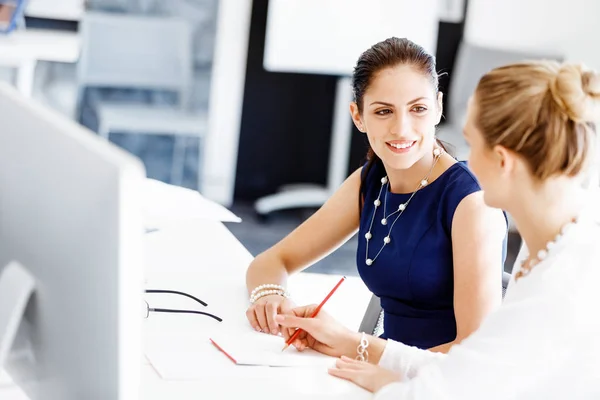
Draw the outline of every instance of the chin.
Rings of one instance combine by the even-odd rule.
[[[393,170],[405,170],[411,168],[415,164],[417,160],[412,157],[388,157],[383,160],[384,164],[389,168]]]
[[[405,170],[410,168],[422,158],[423,154],[416,148],[409,152],[404,154],[394,154],[390,152],[385,150],[381,153],[384,155],[383,157],[379,156],[387,167],[396,170]]]
[[[482,186],[484,202],[488,206],[494,208],[503,209],[503,202],[500,196],[496,195],[491,191],[483,189],[483,187]]]

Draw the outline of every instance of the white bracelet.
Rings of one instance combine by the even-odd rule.
[[[281,296],[285,298],[289,297],[284,291],[280,290],[263,290],[250,297],[250,303],[252,304],[256,302],[259,299],[266,296],[273,295],[277,295]]]
[[[253,289],[251,293],[251,297],[257,293],[263,290],[268,289],[273,289],[285,291],[286,290],[282,285],[276,284],[262,284],[264,285],[260,285]]]
[[[356,360],[366,362],[368,362],[369,354],[367,350],[367,348],[369,345],[369,341],[368,341],[365,333],[363,331],[359,345],[357,347],[357,355]]]
[[[289,298],[290,296],[286,289],[282,285],[272,284],[265,284],[257,287],[253,290],[250,296],[250,304],[254,304],[256,301],[262,297],[270,295],[277,295],[281,296],[285,298]]]

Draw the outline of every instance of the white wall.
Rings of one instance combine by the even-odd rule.
[[[207,136],[204,141],[204,148],[199,171],[199,182],[200,192],[206,197],[228,207],[231,206],[233,200],[237,162],[239,135],[241,123],[243,101],[252,5],[252,0],[219,0],[215,41],[215,50],[212,67],[209,107],[209,119]]]
[[[553,54],[562,54],[568,60],[583,62],[590,67],[600,70],[600,51],[597,40],[600,35],[600,1],[596,0],[470,0],[465,30],[465,40],[475,44],[517,50],[530,50]]]

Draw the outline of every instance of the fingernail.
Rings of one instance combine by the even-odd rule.
[[[260,327],[259,326],[255,326],[254,329],[259,332],[261,331]]]
[[[272,328],[271,333],[275,335],[276,333],[277,335],[277,330],[275,329],[273,329]]]

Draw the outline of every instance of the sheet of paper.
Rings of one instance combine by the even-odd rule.
[[[307,349],[301,352],[296,350],[293,346],[288,347],[283,353],[282,349],[285,344],[284,337],[255,332],[246,332],[242,333],[230,332],[222,332],[210,338],[221,350],[229,355],[236,364],[241,365],[255,365],[277,367],[332,367],[335,363],[335,358],[324,355],[311,349]]]
[[[205,198],[197,191],[164,183],[153,179],[146,179],[143,188],[143,202],[142,207],[146,229],[149,230],[159,229],[165,227],[194,221],[195,220],[206,220],[226,222],[239,222],[242,220],[229,210],[221,205]]]
[[[335,365],[335,359],[309,350],[300,353],[291,345],[282,355],[281,350],[284,344],[283,338],[251,331],[250,329],[233,329],[229,329],[213,331],[210,337],[226,348],[239,359],[240,363],[236,365],[203,334],[194,329],[176,334],[171,334],[147,332],[145,339],[145,357],[162,379],[170,381],[192,381],[208,379],[215,374],[222,374],[225,370],[229,374],[241,374],[240,376],[253,373],[248,370],[276,367],[298,368],[322,371],[323,374],[327,374],[326,369]]]

